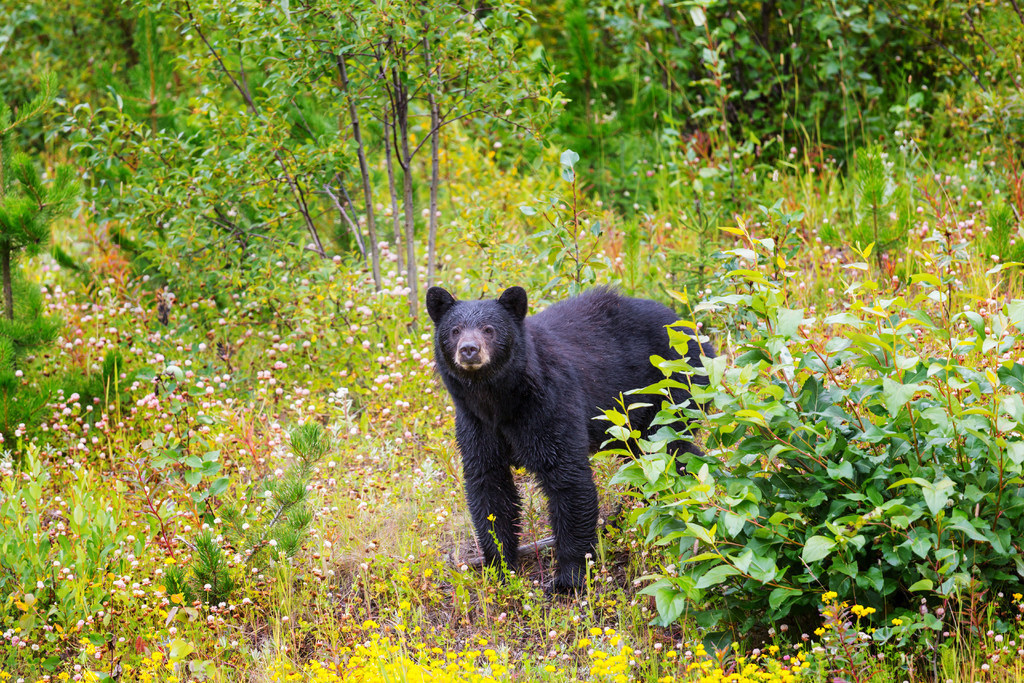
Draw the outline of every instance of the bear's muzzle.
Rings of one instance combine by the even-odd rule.
[[[461,369],[473,371],[480,369],[488,363],[490,359],[486,342],[478,330],[468,330],[460,336],[458,341],[455,362]]]

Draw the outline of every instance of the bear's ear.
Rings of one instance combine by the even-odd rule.
[[[441,287],[434,286],[427,291],[426,298],[426,304],[428,312],[435,325],[439,324],[444,315],[451,307],[455,305],[456,301],[450,293]]]
[[[526,291],[522,287],[514,286],[504,291],[498,299],[498,303],[508,310],[517,321],[522,321],[526,316],[528,304],[528,299]]]

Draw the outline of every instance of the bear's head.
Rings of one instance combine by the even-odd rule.
[[[426,294],[426,308],[435,325],[435,353],[437,362],[454,375],[466,378],[482,378],[491,376],[506,367],[523,335],[523,323],[527,310],[527,294],[521,286],[506,289],[497,300],[457,301],[449,292],[439,287],[431,287]]]

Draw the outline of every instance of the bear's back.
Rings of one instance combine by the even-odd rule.
[[[620,394],[656,383],[665,377],[650,361],[652,355],[675,359],[680,357],[670,346],[666,326],[678,320],[678,316],[669,308],[657,302],[624,297],[609,289],[599,288],[560,302],[525,320],[526,328],[533,341],[538,363],[563,363],[576,378],[580,392],[580,409],[589,418],[604,410],[616,407]],[[588,419],[587,430],[592,450],[604,439],[605,422]],[[653,409],[644,409],[637,416],[646,424],[653,416]],[[626,403],[651,399],[636,396]]]
[[[597,288],[575,297],[558,302],[541,312],[526,319],[527,330],[536,338],[555,341],[563,350],[576,350],[580,359],[588,357],[600,364],[613,364],[642,351],[649,351],[643,360],[655,353],[663,355],[670,352],[665,326],[679,320],[674,311],[655,301],[625,297],[608,288]],[[622,348],[628,345],[632,350]]]

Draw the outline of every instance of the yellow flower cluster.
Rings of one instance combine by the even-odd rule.
[[[493,649],[446,652],[437,648],[426,649],[423,645],[413,645],[414,654],[405,643],[394,643],[375,634],[367,643],[356,645],[345,664],[311,661],[298,670],[287,661],[277,661],[271,668],[270,680],[276,683],[306,682],[317,683],[382,683],[399,680],[408,683],[493,683],[504,678],[508,671],[498,660],[498,655]]]
[[[149,656],[142,659],[137,670],[134,673],[140,683],[156,683],[166,681],[174,682],[179,681],[177,677],[172,675],[168,676],[167,672],[174,673],[174,665],[165,656],[163,652],[155,649]]]
[[[593,627],[588,631],[591,638],[583,637],[576,643],[576,649],[587,649],[593,644],[595,648],[587,650],[591,660],[590,680],[610,681],[617,683],[623,683],[629,680],[628,672],[632,665],[634,650],[623,642],[622,637],[616,633],[614,629]],[[606,639],[604,645],[600,642],[595,643],[591,639]]]
[[[619,652],[611,654],[602,650],[595,650],[592,656],[592,663],[590,673],[593,680],[609,680],[618,683],[624,683],[629,680],[627,673],[630,667],[630,659],[634,651],[628,646],[623,646]]]
[[[801,680],[811,666],[808,653],[801,649],[784,659],[779,659],[780,647],[774,644],[767,647],[763,654],[756,649],[753,657],[738,656],[734,658],[727,657],[722,653],[708,654],[702,643],[696,642],[689,645],[683,659],[688,662],[678,678],[669,674],[658,678],[658,683],[796,683]],[[669,660],[675,659],[675,650],[666,654]]]
[[[791,667],[784,666],[775,659],[767,659],[763,661],[745,663],[741,666],[737,666],[736,670],[728,672],[717,662],[711,659],[706,659],[688,666],[686,680],[695,683],[793,683],[799,679],[802,672],[810,667],[810,663],[801,659],[796,661]]]
[[[865,607],[859,604],[855,604],[849,609],[859,618],[866,617],[876,612],[875,608],[869,607]]]

